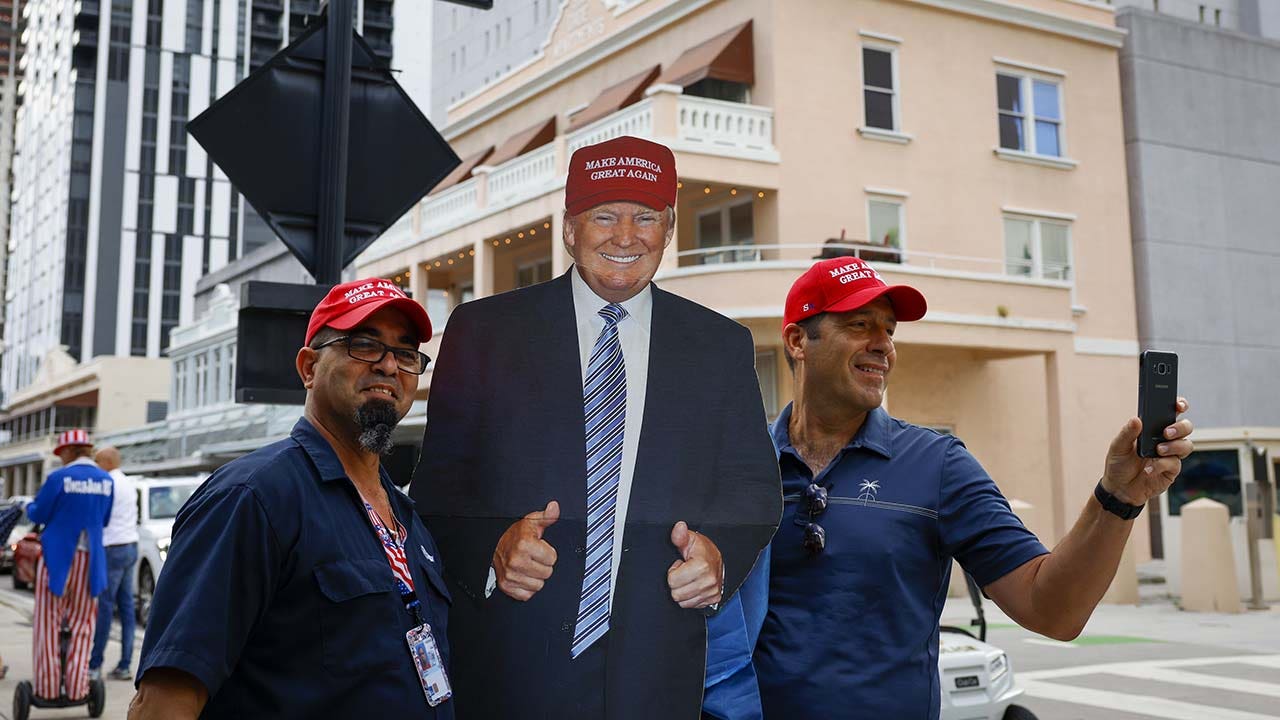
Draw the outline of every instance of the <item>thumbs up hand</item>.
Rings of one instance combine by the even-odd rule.
[[[492,561],[498,587],[511,598],[521,601],[527,601],[540,591],[551,575],[558,556],[555,549],[541,538],[546,529],[558,521],[560,514],[558,502],[552,499],[543,510],[532,512],[510,526],[499,540],[493,555]]]
[[[673,526],[670,538],[680,557],[669,568],[667,577],[672,599],[683,609],[701,609],[720,602],[723,589],[723,575],[722,556],[716,545],[707,537],[689,529],[685,521],[679,521]]]

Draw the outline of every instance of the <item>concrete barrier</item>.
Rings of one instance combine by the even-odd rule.
[[[1185,505],[1181,508],[1182,527],[1181,558],[1181,607],[1186,611],[1239,613],[1243,611],[1238,588],[1234,556],[1228,528],[1229,512],[1225,504],[1206,498],[1202,498]]]
[[[1138,580],[1136,568],[1137,543],[1135,538],[1131,535],[1125,546],[1115,575],[1110,586],[1101,601],[1102,603],[1135,605],[1139,604],[1139,595]]]

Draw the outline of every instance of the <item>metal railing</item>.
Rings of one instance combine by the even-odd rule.
[[[815,260],[852,256],[871,262],[897,264],[936,269],[966,272],[997,277],[1024,277],[1031,280],[1066,281],[1072,280],[1072,267],[1063,264],[1043,265],[1039,274],[1035,274],[1029,261],[1000,258],[967,256],[933,252],[911,251],[869,243],[849,241],[820,243],[755,244],[703,247],[680,251],[677,255],[681,266],[723,264],[751,264],[778,259]]]

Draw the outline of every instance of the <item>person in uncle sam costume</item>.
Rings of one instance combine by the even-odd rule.
[[[891,417],[880,405],[897,360],[895,339],[911,332],[898,324],[924,318],[927,301],[914,287],[888,284],[862,259],[847,257],[819,261],[795,281],[786,299],[782,335],[793,377],[793,399],[772,427],[787,504],[781,526],[771,545],[767,613],[753,657],[766,718],[817,718],[937,720],[940,714],[939,623],[954,557],[1009,617],[1030,630],[1065,641],[1078,635],[1113,578],[1137,511],[1172,483],[1191,447],[1191,421],[1183,419],[1164,429],[1157,459],[1138,458],[1135,445],[1142,425],[1136,416],[1123,424],[1098,467],[1102,477],[1075,524],[1051,553],[1021,523],[996,485],[960,439]]]
[[[76,429],[61,432],[53,452],[64,466],[51,472],[34,500],[27,505],[26,512],[32,523],[44,525],[41,537],[42,555],[38,564],[35,591],[33,663],[35,696],[49,701],[63,697],[73,701],[87,697],[90,687],[89,663],[97,609],[96,598],[107,585],[107,568],[102,532],[110,517],[113,499],[113,482],[111,476],[92,462],[92,443],[86,430]],[[59,635],[64,625],[70,632],[63,665]]]
[[[699,718],[707,647],[707,619],[732,597],[776,528],[782,505],[775,456],[769,442],[749,331],[725,317],[660,289],[651,282],[673,233],[677,177],[673,154],[665,147],[630,136],[578,149],[569,160],[563,241],[575,264],[567,273],[548,282],[463,304],[453,311],[432,379],[423,449],[410,492],[440,545],[453,602],[450,622],[459,718]]]
[[[138,672],[140,683],[128,716],[135,720],[201,718],[355,718],[368,716],[444,720],[454,718],[449,683],[448,598],[434,541],[415,513],[412,502],[395,488],[379,459],[392,449],[392,431],[409,409],[429,358],[418,349],[433,333],[425,309],[388,281],[375,278],[336,285],[314,309],[295,366],[307,392],[304,413],[288,437],[224,465],[199,487],[176,517],[170,552],[154,596]]]

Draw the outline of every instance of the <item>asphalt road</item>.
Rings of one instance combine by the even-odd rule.
[[[1157,599],[1140,607],[1100,606],[1081,637],[1072,643],[1053,642],[1013,625],[990,604],[986,607],[991,625],[988,641],[1007,652],[1019,683],[1027,693],[1021,703],[1043,720],[1280,720],[1280,605],[1273,611],[1232,615],[1183,613],[1168,599]],[[13,691],[18,680],[31,677],[31,592],[0,588],[0,655],[9,667],[8,677],[0,681],[0,720],[10,720]],[[103,718],[123,720],[133,692],[132,683],[107,681],[107,707]],[[972,614],[967,601],[951,600],[943,619],[963,625]],[[32,719],[88,717],[86,708],[32,711]],[[118,624],[105,654],[109,667],[119,657]],[[141,633],[135,641],[135,654],[141,647]]]

